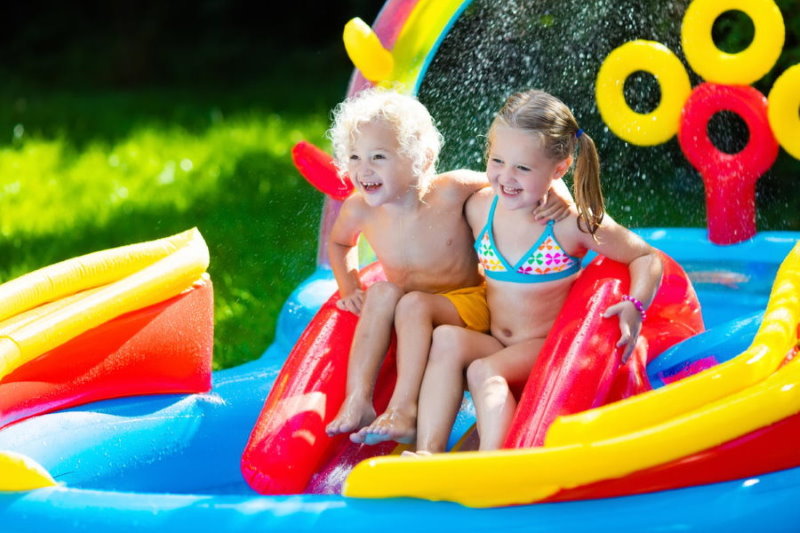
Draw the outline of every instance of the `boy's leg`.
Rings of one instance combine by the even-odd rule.
[[[453,303],[445,296],[414,291],[406,294],[398,302],[395,314],[395,328],[397,336],[397,382],[393,393],[385,412],[369,425],[350,437],[352,441],[370,444],[391,440],[407,443],[413,442],[416,432],[417,404],[422,377],[426,366],[431,345],[431,339],[434,327],[445,324],[459,326],[465,325]]]
[[[505,348],[489,356],[476,360],[470,364],[467,370],[467,378],[472,398],[476,408],[477,427],[480,438],[480,450],[495,450],[501,448],[510,427],[517,405],[508,383],[520,383],[527,379],[544,341],[543,337],[522,342]]]
[[[503,349],[503,345],[490,335],[453,326],[440,326],[434,330],[432,345],[420,392],[416,447],[418,452],[428,452],[435,453],[444,452],[464,393],[464,370],[475,360]]]
[[[346,397],[336,416],[326,427],[326,433],[331,436],[355,431],[373,421],[376,416],[372,402],[373,390],[379,369],[390,343],[396,305],[403,294],[400,288],[390,282],[378,282],[367,289],[365,300],[355,332],[349,356],[346,391]]]

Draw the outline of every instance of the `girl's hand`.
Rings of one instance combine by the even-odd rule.
[[[615,347],[621,347],[625,346],[622,356],[622,363],[625,364],[630,357],[634,348],[642,326],[642,316],[633,303],[626,301],[622,301],[610,307],[603,313],[603,317],[609,318],[615,315],[619,316],[620,337]]]
[[[337,308],[345,311],[349,311],[359,316],[364,302],[365,295],[365,291],[361,289],[358,289],[349,295],[341,298],[336,303]]]

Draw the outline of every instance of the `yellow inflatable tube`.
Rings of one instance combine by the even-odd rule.
[[[385,49],[374,31],[361,19],[356,17],[350,20],[345,26],[343,33],[343,41],[349,57],[356,67],[363,75],[367,79],[374,82],[380,82],[389,78],[393,68],[394,61],[391,52]]]
[[[27,491],[39,488],[58,485],[50,474],[40,465],[28,457],[18,453],[9,451],[0,451],[0,492],[5,491]]]
[[[351,473],[343,487],[345,496],[370,498],[407,497],[453,501],[472,507],[485,507],[528,503],[540,500],[559,490],[617,477],[674,460],[715,446],[800,412],[800,363],[794,361],[789,363],[759,384],[718,402],[714,402],[684,416],[634,433],[587,443],[561,446],[491,452],[466,452],[411,459],[394,457],[382,457],[360,463]]]
[[[184,291],[202,276],[209,263],[208,249],[198,230],[193,229],[168,238],[87,255],[44,268],[0,286],[1,317],[8,317],[25,310],[35,309],[23,315],[3,322],[0,331],[0,378],[42,354],[87,331],[123,314],[163,301]],[[36,310],[41,303],[70,296],[66,301],[53,303]]]
[[[586,442],[626,433],[657,424],[734,393],[762,380],[775,370],[796,342],[797,325],[800,320],[800,243],[798,243],[784,260],[776,276],[762,323],[750,347],[732,360],[670,385],[603,407],[556,419],[547,432],[545,446],[554,446],[577,442]]]

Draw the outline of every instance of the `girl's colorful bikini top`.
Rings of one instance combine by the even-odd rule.
[[[555,280],[569,276],[579,271],[581,267],[581,262],[580,258],[569,255],[563,251],[553,232],[554,221],[550,220],[541,236],[513,267],[500,253],[495,243],[492,229],[495,210],[498,200],[495,195],[489,212],[486,224],[477,238],[474,246],[481,264],[487,277],[494,280],[521,283],[536,283]]]

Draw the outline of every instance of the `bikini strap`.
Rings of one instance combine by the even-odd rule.
[[[487,221],[493,221],[494,215],[498,201],[498,196],[494,195],[491,206],[490,205],[490,210],[487,217]]]

